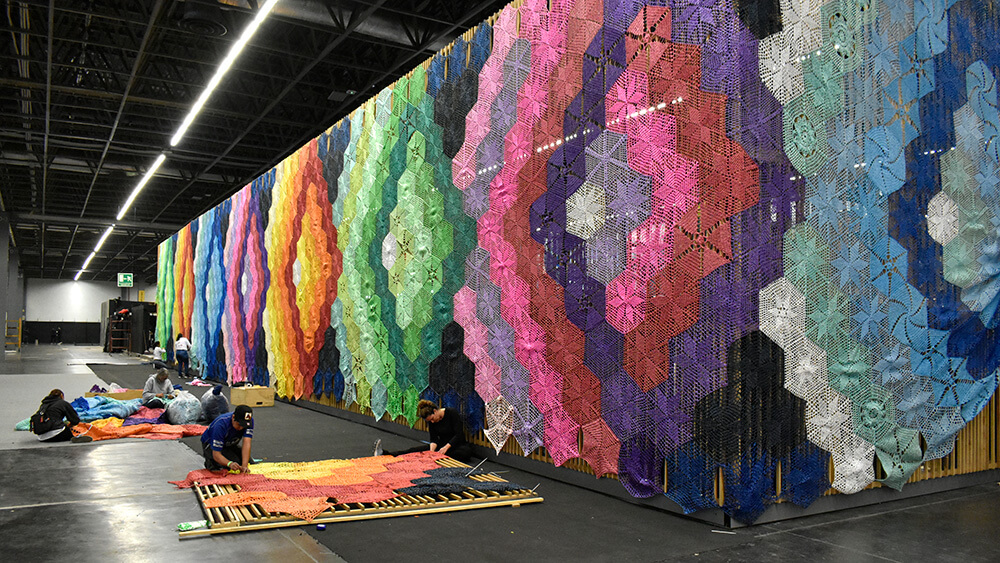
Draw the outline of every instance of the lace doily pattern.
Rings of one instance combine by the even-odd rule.
[[[598,475],[614,473],[633,496],[667,495],[689,511],[719,505],[739,520],[752,521],[778,499],[806,505],[831,486],[850,494],[879,481],[899,489],[921,463],[950,453],[957,432],[979,413],[997,388],[1000,356],[1000,204],[997,21],[972,3],[949,0],[524,0],[483,23],[228,200],[162,243],[159,252],[157,335],[167,348],[178,331],[193,339],[195,365],[217,380],[270,382],[282,396],[331,398],[381,417],[417,423],[416,405],[422,397],[455,409],[498,450],[547,453],[557,465],[579,457]]]
[[[170,482],[180,488],[189,488],[197,484],[238,485],[240,491],[205,499],[205,508],[258,504],[267,511],[285,513],[309,521],[333,505],[341,503],[371,503],[385,501],[411,490],[432,493],[451,492],[451,488],[464,485],[466,480],[478,485],[478,490],[505,490],[513,484],[505,482],[495,484],[499,488],[491,488],[493,484],[463,479],[453,470],[442,470],[435,461],[443,456],[434,452],[423,452],[396,457],[386,456],[345,460],[327,460],[297,463],[265,463],[254,465],[252,474],[233,474],[200,470],[190,472],[184,481]]]
[[[269,385],[266,355],[263,339],[263,312],[266,301],[265,297],[271,273],[266,267],[266,250],[263,244],[266,208],[262,208],[264,194],[268,203],[275,176],[274,170],[266,174],[254,180],[250,187],[235,194],[231,200],[224,256],[225,276],[225,299],[221,326],[225,355],[226,378],[229,383],[249,381],[259,385]]]
[[[172,361],[174,354],[173,347],[165,344],[172,341],[176,333],[173,333],[172,315],[175,296],[173,275],[176,244],[179,234],[174,234],[159,244],[157,251],[157,275],[156,302],[161,313],[157,315],[156,329],[156,338],[167,350],[167,359]]]
[[[312,394],[314,377],[319,368],[319,355],[330,320],[331,305],[337,294],[337,279],[342,269],[341,252],[337,246],[337,229],[327,229],[332,220],[332,210],[323,176],[323,165],[318,155],[318,140],[314,140],[284,161],[277,171],[270,210],[269,230],[264,236],[271,276],[265,312],[268,325],[282,330],[265,331],[270,371],[275,376],[275,391],[282,396],[298,398]]]
[[[172,343],[178,333],[183,334],[190,339],[192,326],[193,306],[195,295],[195,289],[193,271],[194,246],[198,230],[198,219],[187,225],[174,235],[173,246],[172,276],[174,293],[170,317],[170,329],[166,334],[166,340],[160,341]],[[172,351],[173,346],[165,346]]]
[[[964,343],[993,339],[982,314],[989,306],[962,289],[988,280],[991,262],[980,254],[989,247],[990,197],[995,200],[996,159],[990,156],[986,122],[996,119],[993,78],[987,64],[947,52],[949,17],[970,25],[967,10],[946,2],[858,4],[831,2],[820,7],[823,44],[807,62],[823,73],[823,80],[806,80],[803,95],[789,100],[821,132],[832,132],[827,141],[796,133],[789,147],[789,113],[785,115],[786,151],[806,181],[806,221],[785,233],[784,276],[761,293],[761,328],[779,340],[793,366],[786,370],[786,387],[807,402],[806,423],[810,441],[832,453],[836,488],[846,493],[861,490],[876,478],[871,465],[876,455],[885,474],[881,482],[899,489],[922,462],[950,453],[956,433],[981,410],[996,388],[997,363]],[[965,68],[961,92],[953,80],[938,81],[934,68]],[[830,91],[843,91],[844,111],[832,111]],[[920,116],[926,107],[933,107],[931,116]]]

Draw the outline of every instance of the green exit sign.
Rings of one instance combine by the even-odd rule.
[[[118,273],[118,287],[133,287],[133,273]]]

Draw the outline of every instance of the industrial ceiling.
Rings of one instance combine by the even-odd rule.
[[[171,138],[233,44],[263,4],[263,0],[6,0],[0,83],[0,215],[6,216],[24,278],[74,278],[108,226],[116,226],[79,279],[114,280],[118,272],[133,272],[139,281],[156,282],[156,246],[165,238],[229,196],[472,27],[502,8],[507,1],[403,0],[280,0],[213,94],[179,145],[170,147]],[[133,189],[161,152],[168,156],[121,220],[115,218]]]

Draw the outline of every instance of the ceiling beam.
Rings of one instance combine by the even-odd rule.
[[[89,187],[88,192],[80,212],[81,217],[85,214],[93,191],[105,162],[109,150],[118,128],[133,85],[135,84],[139,69],[142,65],[145,57],[145,51],[150,41],[155,25],[163,6],[163,0],[157,0],[151,12],[148,24],[122,95],[116,115],[109,134],[103,148]],[[72,247],[72,238],[70,243]]]
[[[354,15],[350,24],[346,29],[344,34],[331,42],[326,47],[313,61],[300,71],[297,77],[284,88],[279,94],[255,119],[240,136],[235,139],[213,162],[203,169],[201,173],[207,172],[231,152],[252,129],[284,99],[297,83],[338,46],[350,36],[354,30],[388,0],[378,0],[362,13]],[[174,197],[168,202],[165,208],[169,208],[175,200],[194,184],[197,179],[196,175],[196,179],[189,183],[176,193]],[[157,220],[162,212],[152,219]]]
[[[52,92],[61,94],[118,101],[118,94],[79,87],[52,85]],[[135,96],[129,101],[133,104],[143,104],[151,106],[176,110],[180,113],[190,109],[190,104],[175,101]],[[0,87],[16,89],[41,90],[45,89],[45,84],[38,81],[19,79],[0,78]],[[202,112],[206,115],[223,118],[246,119],[246,113],[210,107],[205,107]],[[287,120],[265,118],[263,121],[296,126],[303,126],[302,122],[291,122]]]
[[[106,227],[114,224],[124,228],[137,229],[141,231],[159,233],[167,233],[171,234],[180,230],[184,225],[135,221],[116,221],[112,218],[85,217],[77,217],[69,215],[45,215],[29,213],[8,213],[11,225],[24,224],[48,224],[46,223],[80,226]]]
[[[85,214],[95,187],[99,178],[111,145],[118,128],[131,91],[145,58],[145,52],[147,48],[163,7],[163,0],[157,0],[150,13],[149,19],[127,82],[124,88],[115,118],[101,153],[100,158],[96,166],[82,206],[78,217],[82,218]],[[58,274],[60,278],[65,270],[67,261],[73,246],[76,241],[79,225],[75,225]],[[50,32],[50,62],[51,60],[51,30]],[[51,76],[51,69],[48,75]]]

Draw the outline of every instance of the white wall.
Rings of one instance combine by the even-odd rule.
[[[121,296],[121,291],[114,282],[104,282],[38,279],[27,279],[25,295],[25,321],[70,322],[101,322],[101,303]]]
[[[132,289],[131,294],[132,300],[139,301],[139,290],[144,290],[144,301],[156,303],[156,294],[157,288],[156,284],[149,285],[139,282]]]

